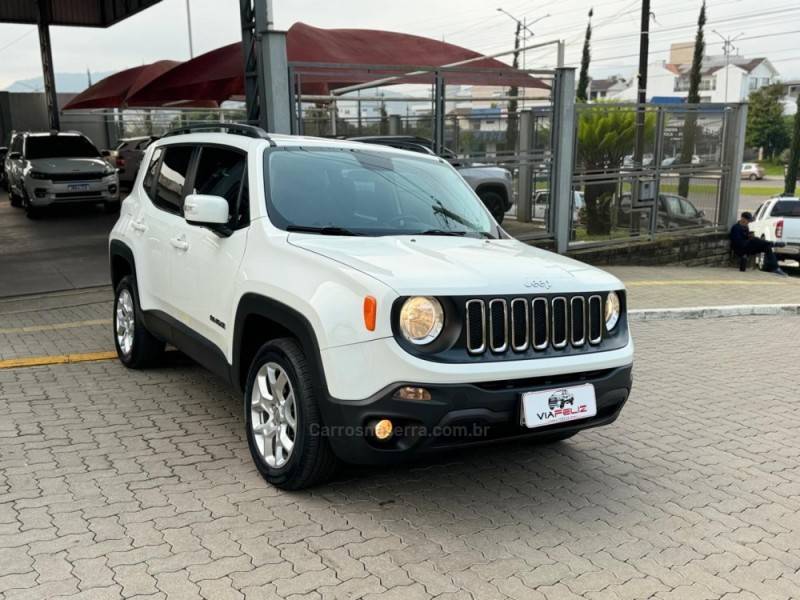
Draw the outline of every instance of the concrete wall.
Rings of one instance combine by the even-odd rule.
[[[48,122],[44,97],[43,93],[9,92],[0,92],[0,145],[7,145],[12,131],[48,131]],[[92,140],[99,149],[104,149],[113,145],[117,140],[110,139],[104,119],[101,115],[95,116],[84,112],[79,115],[72,115],[68,112],[61,115],[61,130],[76,130],[81,132]],[[65,105],[75,94],[59,94],[58,99],[60,107]]]
[[[625,265],[631,266],[670,265],[697,266],[728,266],[732,264],[730,256],[730,241],[727,233],[712,232],[660,238],[656,241],[636,242],[623,245],[569,250],[568,256],[589,264],[600,266]]]

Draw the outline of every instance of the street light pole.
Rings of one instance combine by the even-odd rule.
[[[188,24],[188,38],[189,50],[190,58],[194,58],[193,45],[192,28],[191,17],[190,0],[186,0],[187,26]]]

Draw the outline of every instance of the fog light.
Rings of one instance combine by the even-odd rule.
[[[396,399],[407,400],[426,401],[431,400],[431,394],[426,388],[406,386],[398,389],[394,395]]]
[[[38,198],[42,198],[46,197],[47,193],[47,190],[42,188],[36,188],[34,191],[35,196]]]
[[[373,428],[374,435],[377,439],[382,441],[388,439],[392,435],[393,427],[392,422],[388,419],[382,419],[375,424]]]
[[[117,192],[117,185],[109,185],[108,187],[108,191],[113,194]]]

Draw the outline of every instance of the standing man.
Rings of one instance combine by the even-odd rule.
[[[748,256],[764,253],[764,270],[783,276],[787,276],[785,272],[779,268],[777,259],[773,251],[774,244],[768,241],[755,238],[749,229],[749,225],[754,219],[752,213],[746,211],[741,214],[740,220],[731,227],[730,238],[734,252],[739,258],[739,268],[741,272],[746,271],[747,260]]]

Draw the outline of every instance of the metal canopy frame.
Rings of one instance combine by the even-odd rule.
[[[150,7],[162,0],[3,0],[0,4],[0,23],[33,24],[37,25],[43,74],[44,92],[50,129],[56,130],[60,129],[60,123],[52,55],[52,49],[49,29],[50,25],[93,27],[106,28]]]

